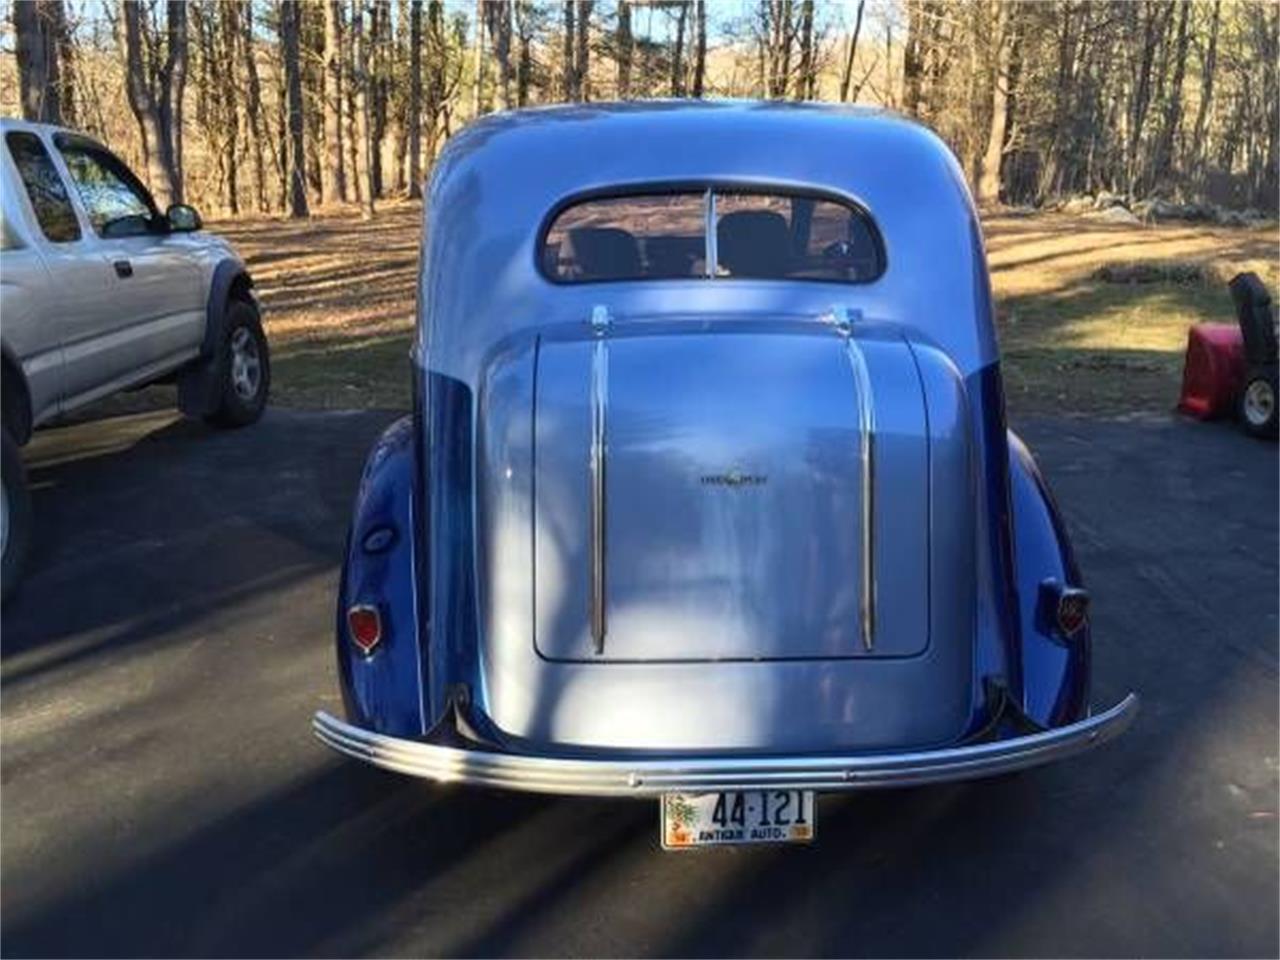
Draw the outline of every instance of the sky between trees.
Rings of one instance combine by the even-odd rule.
[[[1276,212],[1278,188],[1280,5],[1258,0],[1048,0],[1044,2],[909,0],[674,2],[440,2],[436,0],[10,0],[0,5],[6,30],[0,48],[0,112],[74,125],[103,139],[143,174],[161,204],[182,199],[223,215],[283,212],[302,217],[318,207],[357,203],[371,217],[379,202],[415,194],[446,139],[479,114],[537,104],[656,97],[755,97],[879,104],[929,123],[950,143],[981,201],[1034,205],[1070,194],[1112,192],[1134,200],[1154,196]]]

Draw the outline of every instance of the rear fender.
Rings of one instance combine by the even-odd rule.
[[[389,426],[370,453],[359,486],[339,590],[336,629],[338,671],[347,715],[353,722],[392,736],[419,736],[427,730],[424,721],[420,619],[416,586],[417,542],[415,526],[415,432],[412,419],[408,416]],[[380,613],[383,638],[367,656],[349,639],[346,611],[356,605],[374,606]]]
[[[1023,709],[1026,715],[1041,726],[1053,727],[1074,722],[1086,716],[1088,707],[1091,636],[1088,622],[1069,639],[1058,635],[1041,609],[1042,584],[1052,581],[1070,587],[1084,586],[1060,512],[1028,448],[1011,430],[1008,439],[1018,593],[1020,602]]]

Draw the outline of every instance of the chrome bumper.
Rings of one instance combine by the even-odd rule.
[[[340,752],[386,769],[445,783],[456,782],[533,792],[591,796],[653,796],[668,792],[697,792],[768,787],[815,790],[825,792],[927,784],[1007,773],[1074,755],[1117,736],[1129,726],[1137,712],[1138,697],[1131,693],[1114,707],[1076,723],[1043,732],[997,741],[919,752],[769,757],[586,759],[494,752],[481,749],[467,749],[381,735],[352,725],[321,711],[313,717],[313,729],[320,740]]]

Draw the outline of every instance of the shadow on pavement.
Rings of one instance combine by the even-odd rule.
[[[658,850],[656,803],[519,796],[422,784],[330,756],[308,734],[310,710],[337,707],[330,648],[333,585],[349,503],[367,445],[390,416],[274,414],[257,429],[218,436],[167,424],[113,425],[135,440],[85,457],[36,461],[37,508],[50,533],[20,603],[3,613],[4,953],[12,955],[1126,955],[1271,955],[1277,947],[1276,451],[1226,429],[1163,421],[1028,420],[1024,432],[1055,486],[1095,598],[1096,703],[1139,689],[1145,708],[1131,732],[1108,748],[1049,768],[995,781],[824,799],[814,847],[731,849],[665,855]]]

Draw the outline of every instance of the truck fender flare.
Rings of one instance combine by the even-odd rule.
[[[7,345],[0,345],[0,379],[3,383],[3,424],[5,429],[9,430],[12,438],[17,445],[24,445],[30,438],[32,430],[32,413],[29,387],[21,364]]]
[[[205,330],[197,360],[188,365],[178,377],[179,409],[189,417],[203,417],[215,411],[219,401],[217,389],[219,371],[216,363],[217,349],[225,333],[227,305],[232,298],[241,298],[253,303],[251,291],[253,282],[243,264],[237,260],[228,258],[220,261],[214,269],[207,301]]]
[[[250,291],[253,287],[253,282],[244,265],[235,259],[223,259],[214,269],[207,302],[205,335],[201,345],[200,356],[205,359],[214,356],[224,330],[227,305],[233,297],[253,300]]]

